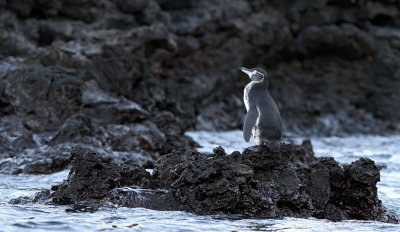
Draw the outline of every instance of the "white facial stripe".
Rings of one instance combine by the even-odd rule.
[[[255,70],[250,74],[255,75],[262,75],[260,76],[264,77],[264,75],[256,70]]]

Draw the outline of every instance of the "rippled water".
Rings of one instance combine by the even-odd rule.
[[[0,231],[120,231],[400,231],[399,225],[367,221],[355,221],[331,222],[326,220],[286,218],[281,220],[240,220],[236,218],[230,218],[223,216],[199,216],[183,212],[173,212],[157,211],[139,208],[128,208],[111,206],[105,206],[95,213],[66,213],[67,206],[56,206],[32,204],[26,205],[11,205],[7,203],[10,199],[22,196],[30,196],[41,189],[47,189],[52,185],[59,183],[67,177],[68,171],[47,175],[20,175],[16,176],[0,175]],[[316,156],[332,156],[341,163],[349,163],[361,157],[368,157],[385,166],[381,173],[381,181],[378,186],[379,196],[385,206],[400,215],[400,136],[383,137],[379,136],[362,136],[364,137],[330,138],[311,138]],[[199,151],[210,153],[215,146],[222,145],[228,153],[237,150],[242,151],[244,148],[254,144],[244,142],[240,131],[232,131],[228,132],[193,132],[187,133],[203,146]],[[301,142],[301,138],[291,138],[297,142]]]

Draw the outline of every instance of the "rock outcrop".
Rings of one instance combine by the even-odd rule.
[[[250,147],[242,153],[237,152],[227,155],[221,147],[214,149],[214,155],[208,157],[194,151],[178,152],[166,155],[159,159],[154,170],[154,178],[159,179],[162,187],[172,189],[178,201],[187,206],[192,211],[199,214],[240,214],[246,217],[256,218],[303,217],[313,217],[334,220],[353,219],[397,222],[397,217],[386,212],[377,196],[377,189],[376,184],[380,179],[379,169],[372,160],[362,158],[350,164],[342,167],[332,158],[326,158],[314,159],[312,151],[306,143],[301,146],[283,144],[280,155],[275,154],[266,147]]]
[[[71,169],[67,180],[63,183],[57,186],[52,186],[53,193],[52,198],[53,203],[58,204],[69,204],[84,201],[97,201],[106,197],[109,192],[118,187],[125,186],[138,185],[136,186],[144,185],[143,181],[150,179],[150,174],[144,169],[134,163],[130,163],[118,164],[114,162],[109,158],[104,158],[95,153],[90,152],[79,149],[74,149],[71,153]]]
[[[77,149],[71,151],[72,167],[68,177],[62,184],[52,187],[51,192],[45,191],[34,197],[31,201],[57,204],[77,206],[87,205],[92,209],[93,205],[109,202],[127,207],[142,207],[159,210],[183,210],[200,214],[237,214],[245,218],[313,217],[334,220],[354,219],[365,220],[374,220],[395,223],[399,222],[397,216],[387,211],[378,198],[376,185],[380,178],[379,169],[372,160],[362,158],[348,165],[341,166],[332,158],[314,158],[310,142],[306,141],[301,146],[282,143],[281,152],[277,154],[262,146],[250,147],[241,153],[237,152],[227,155],[222,147],[214,148],[214,155],[205,155],[192,150],[171,153],[163,156],[158,160],[152,175],[133,162],[117,163],[88,151]],[[11,201],[11,203],[18,204],[29,202],[29,199],[22,198]]]

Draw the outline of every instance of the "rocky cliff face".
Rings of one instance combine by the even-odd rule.
[[[391,132],[397,128],[400,103],[400,66],[399,6],[396,1],[335,1],[331,0],[301,1],[187,0],[133,0],[129,1],[111,0],[47,0],[0,0],[0,124],[1,158],[19,159],[0,163],[1,172],[17,173],[22,172],[38,173],[61,169],[68,163],[67,152],[74,145],[78,144],[122,158],[133,155],[144,164],[152,163],[159,155],[168,153],[176,149],[193,147],[194,143],[182,134],[188,129],[241,129],[244,113],[242,90],[249,80],[236,69],[240,66],[260,66],[269,70],[271,94],[280,108],[286,131],[329,135],[346,132]],[[40,161],[34,165],[30,164],[32,159]]]

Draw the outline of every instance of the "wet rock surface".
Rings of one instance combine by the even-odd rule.
[[[142,207],[159,210],[183,210],[200,214],[238,214],[245,218],[313,217],[334,220],[356,219],[363,220],[374,220],[386,222],[397,223],[398,219],[396,215],[387,211],[378,198],[376,184],[380,179],[379,169],[371,159],[361,158],[348,165],[341,166],[332,158],[314,158],[310,141],[305,141],[302,145],[282,144],[280,154],[274,153],[266,147],[250,147],[241,153],[237,152],[227,155],[222,147],[215,148],[212,155],[201,154],[194,150],[178,151],[162,156],[157,162],[152,175],[134,162],[117,163],[91,152],[75,148],[71,153],[72,167],[68,177],[62,184],[52,187],[51,192],[43,191],[31,199],[25,197],[12,200],[12,204],[23,204],[29,202],[45,202],[53,204],[67,204],[81,208],[86,205],[93,210],[93,204],[103,204],[108,202],[127,207]]]
[[[29,149],[35,149],[44,157],[57,146],[71,146],[79,144],[101,153],[122,157],[137,157],[140,162],[149,166],[161,155],[180,149],[190,149],[196,145],[182,133],[189,129],[223,130],[241,128],[245,110],[241,99],[243,88],[249,80],[235,68],[242,66],[262,66],[270,73],[270,91],[281,111],[285,130],[309,134],[336,135],[342,133],[382,133],[395,131],[398,123],[400,101],[398,93],[400,89],[399,79],[400,67],[399,5],[394,1],[354,1],[347,3],[343,1],[244,1],[240,0],[172,1],[167,0],[135,1],[104,0],[66,1],[2,1],[0,5],[0,159],[18,159],[13,163],[4,161],[0,172],[7,173],[16,169],[24,171],[18,163],[24,163]],[[33,140],[28,138],[26,134],[32,134]],[[50,168],[43,172],[57,171]]]
[[[63,183],[57,186],[53,186],[51,190],[55,191],[52,197],[52,202],[56,204],[67,204],[76,203],[84,200],[95,202],[106,197],[107,193],[112,189],[123,186],[137,185],[138,186],[144,184],[141,182],[150,179],[150,174],[138,165],[131,162],[120,164],[115,163],[111,158],[104,158],[95,153],[79,149],[75,149],[71,151],[71,169],[67,180]]]
[[[171,112],[163,111],[152,115],[138,104],[123,97],[114,96],[101,90],[94,81],[83,81],[78,77],[43,67],[38,67],[31,65],[15,65],[5,62],[0,65],[5,69],[0,69],[1,75],[1,89],[4,102],[2,108],[3,116],[0,121],[1,140],[0,163],[0,172],[14,174],[22,173],[43,174],[59,171],[69,166],[68,155],[71,148],[77,145],[96,152],[105,156],[112,156],[119,160],[136,159],[140,165],[151,166],[160,155],[168,153],[176,149],[192,148],[197,145],[190,138],[184,135],[184,130],[179,124],[176,117]],[[13,69],[12,73],[7,73],[8,69]]]

